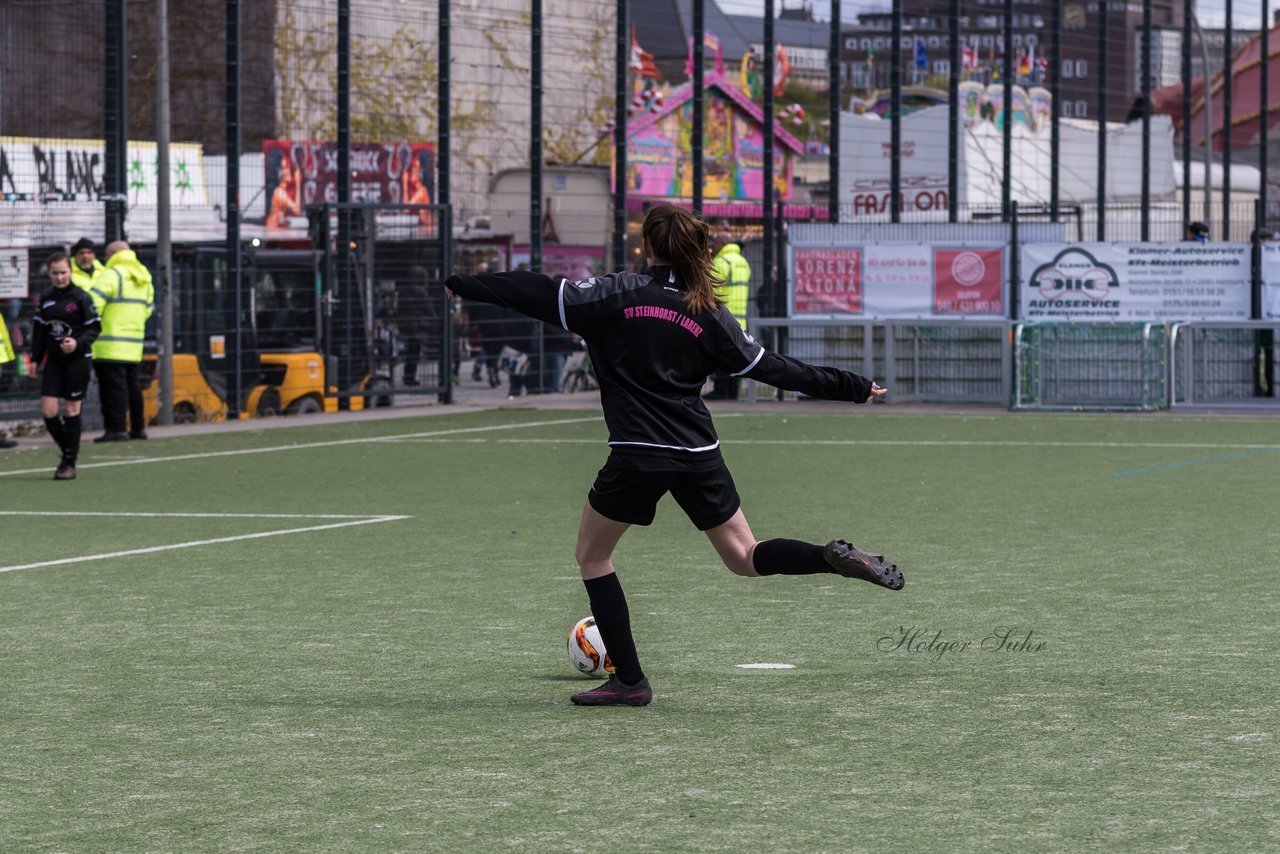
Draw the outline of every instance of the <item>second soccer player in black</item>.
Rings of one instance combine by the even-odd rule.
[[[47,259],[46,268],[51,284],[41,294],[39,307],[34,318],[32,349],[33,362],[41,372],[41,412],[48,431],[61,450],[61,462],[55,473],[55,480],[70,480],[76,477],[76,465],[81,439],[81,408],[92,374],[92,344],[100,332],[100,319],[91,297],[71,282],[70,261],[65,253],[56,252]],[[63,412],[58,414],[61,401]]]

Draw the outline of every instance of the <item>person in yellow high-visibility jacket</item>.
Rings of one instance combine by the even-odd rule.
[[[106,267],[97,258],[93,243],[88,237],[81,237],[71,248],[69,253],[73,262],[71,266],[71,284],[84,290],[87,294],[90,290],[93,279]]]
[[[0,372],[4,365],[16,361],[16,355],[2,315],[0,315]],[[0,434],[0,449],[4,449],[16,447],[18,443]]]
[[[743,328],[747,330],[747,319],[750,290],[751,268],[741,251],[741,247],[728,234],[721,234],[717,238],[719,249],[712,258],[713,275],[720,283],[716,290],[725,303],[726,307]],[[740,379],[718,372],[713,379],[713,390],[707,397],[714,399],[738,399]]]
[[[98,378],[106,432],[94,442],[106,442],[146,438],[143,393],[140,372],[146,323],[154,308],[154,289],[150,273],[126,242],[121,240],[107,245],[108,260],[104,269],[94,278],[89,291],[101,315],[102,332],[93,344],[94,371]],[[129,420],[126,433],[126,414]]]

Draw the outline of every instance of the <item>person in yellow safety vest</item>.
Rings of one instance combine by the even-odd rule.
[[[746,331],[750,289],[751,267],[742,254],[740,245],[734,242],[729,234],[721,234],[715,239],[720,248],[712,258],[713,276],[722,283],[717,288],[719,295],[724,299],[726,307],[742,327]],[[738,400],[740,379],[717,371],[713,379],[713,389],[708,398]]]
[[[3,316],[0,316],[0,371],[4,365],[16,361],[16,354],[7,330]],[[16,447],[18,443],[0,434],[0,449],[4,449]]]
[[[103,435],[94,439],[95,443],[146,438],[141,367],[146,322],[154,310],[154,289],[150,273],[125,241],[118,239],[107,246],[108,263],[92,282],[90,292],[102,318],[102,332],[92,346],[95,373],[98,377],[105,430]],[[129,419],[126,433],[126,413]]]
[[[93,242],[88,237],[82,237],[71,248],[69,253],[74,262],[71,267],[71,284],[89,293],[93,278],[106,268],[101,262],[97,260]]]

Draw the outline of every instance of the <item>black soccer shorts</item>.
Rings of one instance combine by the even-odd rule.
[[[92,373],[92,359],[82,357],[63,360],[46,359],[41,375],[41,396],[72,400],[84,400],[86,395]]]
[[[732,477],[722,461],[718,468],[705,471],[643,471],[613,467],[606,464],[600,471],[588,495],[589,504],[600,514],[615,521],[645,526],[653,522],[659,500],[669,492],[699,531],[705,531],[727,522],[739,509],[741,502]]]

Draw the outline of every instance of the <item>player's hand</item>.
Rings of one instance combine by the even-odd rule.
[[[78,345],[76,339],[69,337],[61,339],[59,346],[63,353],[69,354],[75,351]]]
[[[868,399],[869,401],[873,398],[883,397],[887,393],[887,389],[878,385],[878,384],[873,381],[870,393]]]

